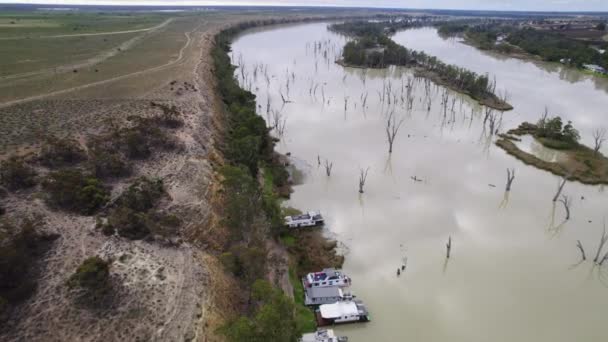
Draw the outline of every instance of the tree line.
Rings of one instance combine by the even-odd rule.
[[[601,54],[587,42],[570,38],[563,34],[558,32],[543,31],[532,28],[519,28],[511,23],[503,23],[491,22],[467,24],[458,21],[457,23],[444,23],[438,26],[438,32],[444,36],[464,35],[466,39],[474,43],[477,47],[487,50],[496,50],[500,52],[512,52],[516,46],[530,54],[538,56],[547,61],[556,62],[563,60],[567,64],[577,67],[581,67],[585,64],[596,64],[608,69],[608,54]],[[497,41],[499,36],[505,36],[504,42]],[[608,42],[603,47],[608,47]]]
[[[434,56],[429,55],[421,51],[411,50],[394,42],[388,35],[389,29],[379,29],[380,25],[376,23],[357,22],[358,24],[345,25],[347,24],[332,25],[331,29],[335,31],[345,29],[347,34],[358,34],[355,39],[345,45],[343,51],[343,60],[348,65],[376,68],[383,68],[390,65],[394,65],[419,68],[428,73],[432,74],[433,78],[439,78],[441,82],[478,100],[490,98],[500,102],[495,93],[495,84],[487,74],[481,75],[461,67],[444,63]]]

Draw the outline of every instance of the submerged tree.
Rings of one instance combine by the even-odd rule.
[[[511,189],[511,186],[513,181],[515,177],[515,169],[507,169],[507,179],[506,190],[508,193]]]
[[[404,120],[402,119],[398,122],[396,122],[396,119],[394,115],[394,111],[391,111],[388,118],[386,128],[386,132],[389,145],[389,155],[393,150],[393,146],[395,139]]]
[[[368,176],[369,166],[367,169],[363,170],[362,168],[360,169],[359,186],[359,193],[364,193],[364,186],[366,182],[367,174]]]
[[[333,167],[333,162],[330,163],[329,160],[326,159],[325,162],[325,168],[327,176],[329,177],[331,176],[331,172]]]

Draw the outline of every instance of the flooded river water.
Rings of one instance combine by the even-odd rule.
[[[345,39],[327,30],[327,23],[292,25],[249,30],[233,41],[232,62],[245,66],[244,72],[235,71],[242,85],[256,94],[260,113],[272,124],[274,111],[286,127],[277,149],[305,163],[303,183],[295,187],[288,205],[301,209],[320,209],[326,217],[326,232],[343,244],[346,257],[344,269],[353,279],[352,291],[368,305],[373,322],[336,327],[353,342],[376,341],[607,341],[605,323],[608,311],[608,265],[596,268],[592,262],[602,230],[602,222],[608,211],[608,196],[602,187],[567,182],[563,192],[572,199],[572,218],[566,222],[563,205],[551,202],[559,181],[557,176],[525,165],[496,147],[483,122],[484,109],[468,98],[451,92],[447,115],[441,107],[443,88],[431,86],[431,111],[426,109],[424,81],[418,80],[412,85],[414,101],[411,111],[400,99],[389,104],[378,95],[389,85],[398,98],[412,74],[406,69],[369,70],[344,68],[334,63]],[[551,113],[560,115],[580,130],[583,142],[590,143],[593,127],[608,127],[608,81],[554,65],[508,58],[478,50],[456,41],[441,39],[433,28],[397,32],[394,40],[410,48],[422,50],[446,62],[496,76],[499,91],[507,90],[515,110],[503,114],[500,128],[503,132],[526,120],[536,122],[546,105]],[[396,138],[392,156],[387,152],[386,123],[390,111],[403,123]],[[505,194],[506,168],[515,168],[516,176],[510,193]],[[364,194],[358,194],[359,172],[370,167]],[[582,263],[576,240],[582,241],[588,260]],[[330,177],[317,161],[334,163]],[[446,261],[446,242],[452,237],[451,258]],[[406,271],[397,278],[396,270],[405,263]],[[530,150],[544,153],[539,145]]]

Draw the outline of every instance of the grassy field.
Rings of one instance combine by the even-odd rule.
[[[127,13],[77,13],[73,12],[63,13],[41,12],[35,12],[13,13],[0,13],[0,38],[33,37],[59,35],[80,34],[145,29],[159,24],[168,16],[164,14],[148,14],[138,15]]]
[[[39,71],[50,68],[55,68],[72,62],[85,61],[93,58],[102,52],[114,49],[118,52],[121,44],[141,34],[139,33],[124,33],[126,34],[103,36],[90,36],[70,37],[54,39],[39,38],[21,39],[14,39],[1,41],[2,47],[0,50],[0,79],[7,76]]]

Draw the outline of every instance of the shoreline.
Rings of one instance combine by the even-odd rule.
[[[530,135],[537,141],[542,144],[534,135],[534,130],[520,126],[520,128],[510,130],[505,134],[501,134],[499,139],[494,143],[508,154],[523,162],[523,163],[565,178],[571,181],[577,181],[583,184],[592,185],[597,185],[608,184],[608,159],[600,153],[596,154],[591,148],[580,144],[577,144],[571,148],[559,150],[567,155],[567,161],[557,162],[549,162],[541,159],[519,148],[514,141],[520,141],[519,136]],[[556,150],[546,146],[543,144],[547,149]]]
[[[505,102],[499,102],[499,100],[492,98],[488,98],[480,99],[473,96],[468,92],[458,89],[446,82],[436,73],[425,70],[419,67],[397,66],[398,67],[406,68],[413,71],[415,77],[424,77],[439,85],[450,89],[460,94],[467,96],[476,101],[480,104],[503,112],[513,110],[513,106]],[[354,65],[347,63],[342,59],[340,59],[335,61],[335,63],[343,67],[359,69],[366,69],[381,70],[388,69],[390,66],[380,67],[374,67]]]

